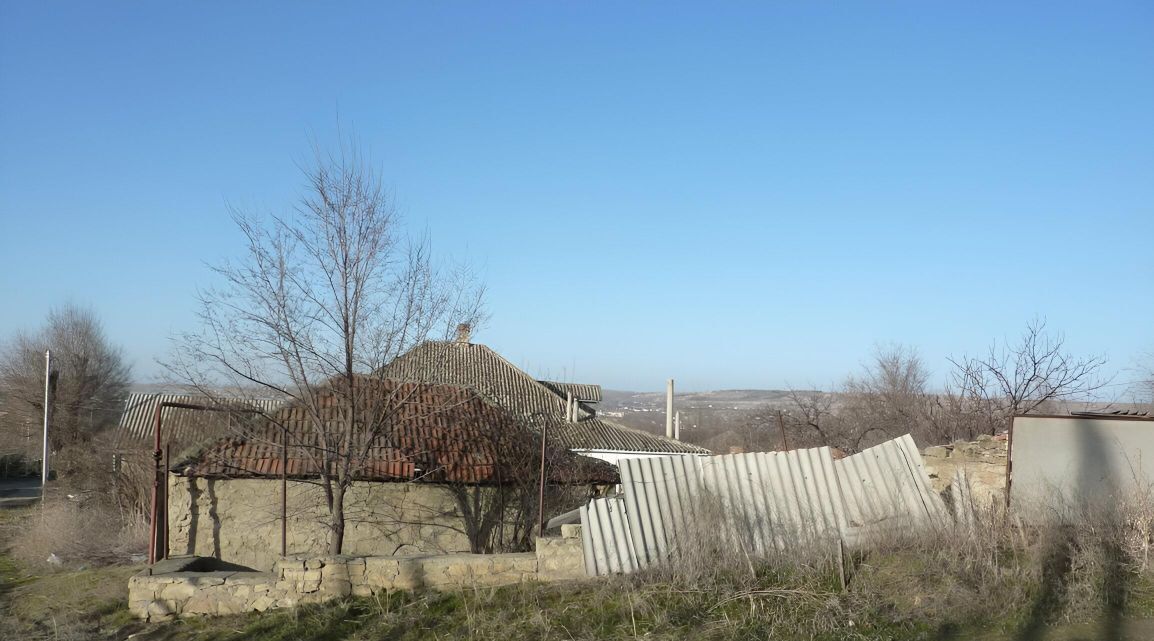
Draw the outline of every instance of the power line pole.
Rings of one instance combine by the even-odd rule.
[[[55,378],[51,369],[51,351],[46,349],[45,356],[46,361],[45,370],[45,384],[43,414],[42,472],[41,497],[42,502],[44,498],[44,492],[49,475],[49,458],[50,454],[49,431],[51,416],[51,410],[55,389]]]

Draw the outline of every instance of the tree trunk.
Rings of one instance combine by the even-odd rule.
[[[337,483],[333,489],[333,500],[330,523],[331,531],[329,550],[329,555],[337,555],[342,554],[345,530],[344,502],[346,489],[342,484]]]

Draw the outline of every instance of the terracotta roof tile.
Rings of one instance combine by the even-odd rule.
[[[400,382],[366,377],[358,380],[353,393],[357,427],[352,440],[354,478],[359,480],[500,483],[538,477],[541,438],[512,415],[467,389],[456,386]],[[182,475],[208,477],[275,477],[281,474],[282,445],[287,439],[288,475],[295,478],[318,478],[324,465],[325,453],[343,449],[339,420],[344,410],[338,385],[321,391],[319,416],[315,416],[302,404],[290,404],[272,413],[268,419],[243,435],[222,439],[175,469]],[[617,483],[615,467],[553,446],[547,452],[550,480],[559,483]],[[313,429],[318,424],[331,426],[328,430]]]

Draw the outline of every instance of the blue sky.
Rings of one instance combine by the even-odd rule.
[[[441,256],[473,263],[488,287],[491,322],[476,337],[536,374],[652,391],[674,376],[682,389],[830,386],[858,367],[878,342],[916,346],[941,381],[950,355],[978,352],[1039,316],[1065,333],[1072,352],[1106,354],[1115,370],[1129,367],[1154,348],[1154,10],[1150,3],[647,3],[202,3],[0,3],[0,291],[0,337],[37,324],[51,306],[70,301],[93,306],[147,381],[172,332],[194,327],[195,291],[213,282],[207,264],[240,253],[226,205],[267,212],[286,209],[298,195],[310,138],[331,144],[339,121],[371,155],[414,231],[427,231]]]

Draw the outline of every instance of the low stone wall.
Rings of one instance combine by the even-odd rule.
[[[174,474],[169,477],[169,502],[170,552],[175,555],[214,557],[262,570],[272,570],[280,552],[280,481],[271,479],[242,479],[220,480],[182,477]],[[413,483],[358,483],[349,488],[345,501],[346,527],[344,548],[349,555],[368,556],[406,554],[411,555],[468,552],[470,547],[463,520],[452,496],[442,485]],[[312,483],[289,481],[287,501],[287,551],[290,556],[326,549],[328,533],[328,515],[322,487]]]
[[[1008,442],[1005,434],[996,436],[982,435],[972,442],[959,442],[949,445],[928,447],[923,452],[923,463],[934,489],[939,492],[947,492],[959,472],[963,474],[969,483],[970,496],[977,507],[995,507],[1004,505],[1006,486],[1006,469],[1008,458]]]
[[[451,590],[469,587],[493,587],[533,581],[571,580],[585,577],[579,526],[564,526],[562,537],[538,538],[535,553],[480,555],[474,554],[414,555],[386,557],[356,557],[348,556],[280,559],[271,572],[223,570],[200,572],[187,570],[204,559],[175,559],[155,565],[147,571],[131,578],[129,584],[129,608],[134,615],[147,620],[164,620],[179,616],[221,615],[280,608],[325,601],[345,596],[364,596],[396,590]]]

